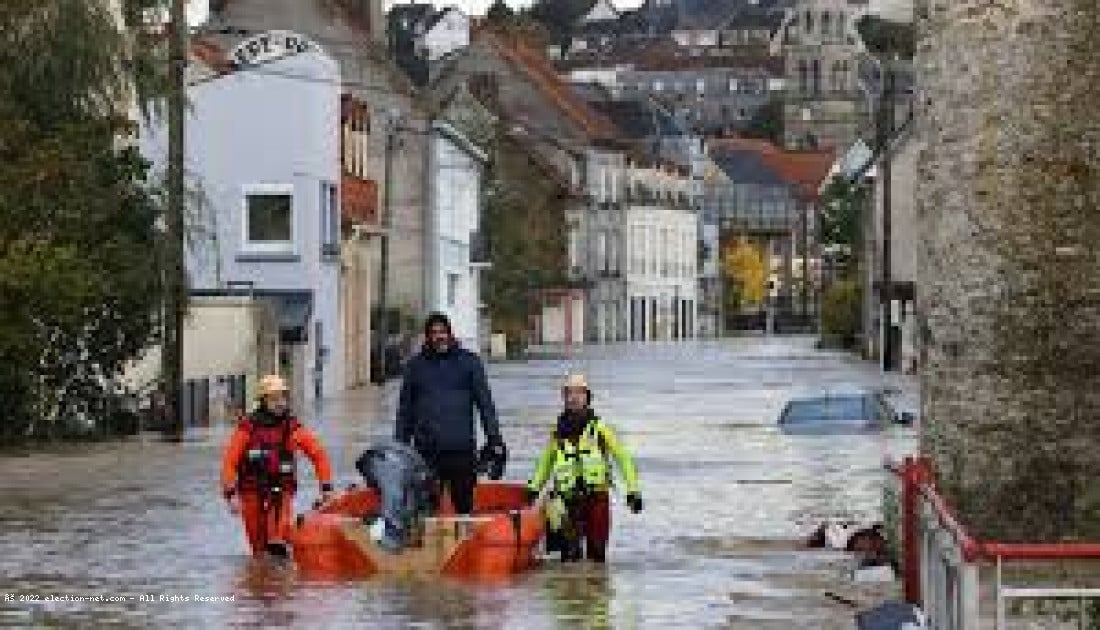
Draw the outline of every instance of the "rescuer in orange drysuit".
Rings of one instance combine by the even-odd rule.
[[[327,501],[332,495],[332,471],[328,456],[314,433],[300,423],[289,409],[287,383],[276,374],[262,377],[259,387],[259,406],[241,421],[226,447],[222,463],[221,482],[224,496],[232,512],[240,514],[253,555],[259,555],[265,551],[280,558],[289,556],[287,544],[292,525],[294,495],[297,490],[295,452],[300,450],[310,459],[320,484],[322,502]]]

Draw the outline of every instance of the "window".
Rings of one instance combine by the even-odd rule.
[[[799,91],[806,94],[809,90],[808,69],[808,65],[806,59],[799,59],[797,68],[799,85]]]
[[[447,273],[447,306],[451,308],[455,307],[457,302],[457,297],[460,280],[460,275],[453,273]]]
[[[705,85],[706,83],[704,79],[696,79],[696,91],[700,94],[705,94]]]
[[[293,188],[289,186],[258,186],[245,191],[245,209],[243,219],[244,248],[254,252],[285,253],[294,253],[294,237]]]
[[[812,59],[812,93],[816,95],[821,93],[821,64],[819,59]]]
[[[597,237],[597,259],[600,266],[601,270],[605,272],[609,271],[608,246],[608,233],[605,231],[601,231]]]
[[[739,89],[738,80],[737,78],[729,78],[729,93],[737,93]]]
[[[321,229],[321,257],[338,256],[340,247],[340,218],[337,186],[330,182],[322,182],[320,187]]]
[[[669,234],[667,230],[661,230],[660,252],[661,266],[661,277],[669,277],[670,242],[669,239]]]
[[[608,246],[609,270],[614,273],[619,273],[620,269],[619,254],[619,234],[611,231]]]
[[[663,89],[663,82],[659,80],[655,80],[653,83],[653,91],[657,92],[661,92]]]
[[[832,35],[831,20],[831,14],[827,11],[823,11],[821,18],[821,30],[823,37],[827,38]]]
[[[569,230],[568,239],[568,250],[569,264],[570,268],[575,268],[579,266],[580,242],[580,236],[576,227],[572,225]]]

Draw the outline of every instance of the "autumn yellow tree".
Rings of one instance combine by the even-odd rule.
[[[726,244],[722,259],[724,275],[736,285],[741,306],[756,306],[762,303],[766,295],[766,285],[768,274],[768,270],[765,258],[760,247],[744,237],[739,237]]]

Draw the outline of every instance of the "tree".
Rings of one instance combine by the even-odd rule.
[[[858,281],[853,279],[838,280],[831,284],[822,293],[821,319],[822,337],[827,340],[834,340],[846,349],[855,345],[856,337],[860,330],[861,318],[860,314],[861,298]]]
[[[493,4],[487,9],[486,18],[489,23],[495,26],[506,24],[515,16],[515,12],[502,0],[494,0]]]
[[[784,103],[782,98],[772,98],[756,111],[743,132],[744,137],[768,140],[774,144],[783,145],[784,127],[783,121],[784,111]]]
[[[159,212],[156,192],[145,181],[146,164],[124,138],[132,127],[126,117],[131,89],[143,90],[156,83],[154,75],[136,76],[155,67],[133,62],[145,54],[142,44],[116,28],[114,17],[100,4],[76,0],[9,0],[0,7],[0,207],[5,215],[0,227],[0,443],[31,437],[53,437],[91,426],[106,427],[119,407],[119,372],[154,338],[160,301],[160,279],[156,271],[159,243],[155,225]]]
[[[896,55],[901,59],[909,60],[914,58],[915,51],[916,35],[915,26],[910,23],[900,23],[886,20],[876,15],[868,14],[861,18],[857,23],[856,27],[867,49],[874,54],[881,57],[892,57]]]
[[[821,196],[821,237],[823,245],[836,247],[855,263],[847,267],[853,272],[858,268],[863,245],[863,219],[869,196],[869,186],[863,181],[852,182],[840,177],[835,177],[827,184]]]
[[[940,488],[978,538],[1023,541],[1100,540],[1100,448],[1100,249],[1100,224],[1095,215],[1100,203],[1100,115],[1100,42],[1094,30],[1100,7],[1086,0],[1018,0],[1011,11],[990,3],[957,13],[925,1],[918,4],[922,93],[937,95],[927,101],[926,145],[918,170],[918,228],[921,234],[918,297],[923,315],[923,350],[921,451],[932,458]]]
[[[758,306],[763,303],[767,291],[766,286],[768,279],[768,266],[761,249],[746,238],[741,237],[728,243],[723,254],[723,271],[736,287],[739,306]]]
[[[565,279],[565,247],[564,202],[556,183],[531,161],[528,149],[498,134],[494,147],[495,161],[488,178],[484,223],[490,228],[491,266],[487,272],[484,290],[485,299],[495,331],[504,332],[510,341],[517,342],[526,338],[536,298],[543,289],[563,286]]]

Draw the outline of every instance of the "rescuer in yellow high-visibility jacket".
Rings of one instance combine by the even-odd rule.
[[[626,500],[634,514],[643,510],[637,472],[633,457],[621,446],[614,433],[591,409],[591,393],[584,375],[575,374],[567,377],[563,390],[565,410],[559,417],[552,439],[540,456],[533,476],[528,484],[528,497],[532,502],[547,482],[551,483],[551,499],[547,505],[547,517],[549,522],[548,547],[560,549],[564,561],[580,560],[583,539],[587,559],[604,563],[610,532],[610,510],[609,491],[613,483],[611,460],[615,460],[627,491]]]

